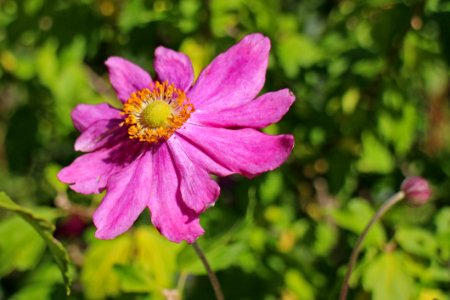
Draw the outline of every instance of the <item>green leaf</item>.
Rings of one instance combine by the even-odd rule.
[[[315,292],[312,285],[308,282],[302,274],[295,270],[288,270],[285,275],[285,280],[287,288],[291,291],[300,299],[308,300],[309,299],[315,299]]]
[[[193,38],[185,38],[180,46],[180,51],[186,54],[191,60],[194,71],[195,77],[197,77],[202,69],[210,62],[213,50],[213,47],[205,41],[200,42]]]
[[[435,223],[437,228],[437,242],[440,249],[439,254],[445,262],[450,259],[450,207],[445,207],[438,213],[435,219]]]
[[[325,256],[329,254],[329,253],[335,245],[338,237],[337,228],[331,224],[323,222],[324,223],[318,223],[315,229],[315,233],[314,250],[319,256]]]
[[[177,256],[182,247],[182,245],[171,242],[164,237],[151,226],[139,226],[133,232],[134,258],[135,265],[144,272],[149,275],[154,284],[156,291],[160,293],[165,289],[169,289],[173,287],[173,279],[178,270],[176,263]]]
[[[444,291],[438,289],[424,288],[422,289],[421,289],[419,297],[416,299],[425,300],[448,300],[449,298],[448,294]]]
[[[403,155],[409,151],[413,143],[416,138],[415,131],[419,124],[417,110],[414,104],[408,103],[400,92],[393,90],[387,90],[383,95],[383,102],[391,109],[388,111],[382,111],[378,118],[378,131],[385,140],[393,144],[397,153]]]
[[[237,258],[245,252],[246,246],[242,243],[237,243],[233,244],[223,244],[217,247],[212,246],[205,246],[203,250],[211,267],[215,272],[226,269],[231,266],[236,264],[239,262]],[[187,272],[196,275],[202,275],[207,274],[205,268],[191,245],[188,245],[180,254],[178,260],[179,267],[183,272]],[[216,246],[220,243],[213,243]]]
[[[201,247],[212,269],[215,271],[223,270],[231,266],[239,263],[237,257],[241,256],[248,249],[242,237],[242,224],[240,224],[235,226],[224,235],[214,241],[210,241],[206,244],[200,243],[202,247]],[[206,274],[206,271],[195,251],[192,245],[188,245],[178,254],[178,266],[181,271],[197,275],[202,275]],[[237,236],[240,235],[240,242],[233,242],[233,238]]]
[[[56,263],[60,270],[66,286],[67,294],[70,294],[70,288],[71,280],[69,274],[69,266],[70,262],[68,253],[60,242],[52,236],[55,229],[54,225],[42,218],[36,215],[29,209],[19,206],[14,202],[4,193],[0,191],[0,207],[16,213],[32,226],[40,235],[48,247]]]
[[[173,280],[177,272],[176,263],[176,258],[181,245],[170,242],[158,233],[152,226],[140,226],[113,240],[93,240],[86,254],[81,277],[87,299],[101,299],[118,296],[122,292],[136,293],[143,292],[154,294],[154,299],[162,299],[162,290],[173,288]]]
[[[55,191],[59,192],[63,192],[67,190],[67,185],[58,180],[57,174],[61,169],[61,167],[57,165],[53,164],[49,164],[45,167],[44,171],[44,175],[46,179],[46,180]]]
[[[352,114],[357,106],[360,99],[360,92],[358,88],[352,87],[346,91],[342,98],[342,109],[345,114]]]
[[[145,1],[139,0],[132,0],[130,1],[126,1],[122,7],[118,23],[119,27],[123,32],[127,33],[134,28],[138,27],[153,21],[162,20],[165,15],[165,6],[157,9],[147,9]]]
[[[281,173],[276,171],[267,174],[263,182],[260,187],[260,197],[264,204],[268,204],[273,202],[281,193],[283,189],[283,178]]]
[[[438,234],[450,234],[450,207],[445,207],[436,215],[435,222],[437,229]]]
[[[0,277],[15,270],[23,271],[31,269],[36,266],[45,250],[45,243],[36,231],[28,223],[18,216],[15,215],[3,220],[0,224]]]
[[[29,15],[32,15],[39,11],[39,9],[41,9],[44,3],[44,1],[42,0],[26,0],[28,1],[24,1],[24,8],[25,12]]]
[[[52,299],[52,293],[56,284],[61,283],[62,281],[59,269],[55,264],[51,264],[48,262],[39,265],[39,267],[29,274],[26,279],[23,287],[16,293],[10,298],[13,300],[18,300],[41,299]]]
[[[301,67],[310,67],[320,61],[324,58],[324,54],[321,48],[308,36],[295,33],[284,37],[278,44],[277,53],[279,57],[281,65],[287,77],[292,78],[297,76]]]
[[[374,214],[374,210],[365,199],[352,199],[345,210],[341,209],[336,209],[331,212],[331,215],[335,222],[341,227],[349,230],[357,234],[361,234],[367,224]],[[373,245],[382,246],[386,239],[386,235],[384,230],[380,223],[376,223],[370,230],[364,242],[364,245]]]
[[[365,290],[372,292],[372,300],[408,300],[413,299],[414,282],[411,276],[405,269],[404,259],[400,252],[394,252],[392,253],[384,253],[380,255],[368,265],[367,269],[363,276],[363,285]]]
[[[435,237],[429,232],[420,228],[407,227],[405,228],[400,228],[396,233],[396,239],[402,248],[410,253],[425,257],[435,257],[437,250],[437,242]]]
[[[438,264],[434,264],[432,265],[427,267],[425,271],[421,274],[421,279],[426,282],[432,283],[441,282],[450,283],[450,274],[449,270],[447,266],[442,267],[437,265]]]
[[[86,298],[91,299],[103,299],[109,296],[115,296],[119,294],[120,290],[120,281],[117,273],[113,271],[114,265],[122,265],[128,263],[132,254],[132,241],[129,235],[127,234],[119,237],[113,240],[95,240],[92,242],[85,255],[84,264],[81,275],[81,281],[83,285]]]
[[[357,166],[358,170],[362,172],[371,173],[381,173],[383,174],[391,172],[394,167],[394,161],[392,156],[390,152],[387,147],[380,142],[372,133],[368,132],[364,132],[362,136],[362,145],[363,149],[360,160],[358,161]]]
[[[135,293],[150,292],[155,289],[155,285],[153,281],[143,269],[137,266],[127,265],[114,265],[113,268],[118,277],[123,291]]]
[[[26,287],[22,289],[17,293],[13,295],[10,299],[13,300],[19,300],[40,299],[51,299],[51,294],[53,287],[48,285],[41,285],[37,284],[35,285],[31,285]]]

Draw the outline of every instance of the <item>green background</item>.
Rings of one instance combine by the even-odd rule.
[[[112,241],[102,241],[94,239],[91,215],[103,195],[87,196],[74,193],[56,180],[56,172],[77,157],[72,145],[78,134],[73,127],[69,113],[79,103],[109,103],[119,105],[109,83],[104,61],[111,55],[126,57],[153,73],[153,50],[160,45],[184,52],[192,59],[196,75],[215,57],[249,33],[260,32],[270,37],[272,47],[264,92],[288,87],[296,96],[296,102],[282,121],[264,130],[270,133],[294,133],[296,145],[288,161],[279,169],[250,180],[237,176],[219,179],[222,192],[217,204],[202,215],[201,223],[207,232],[199,241],[217,273],[227,299],[299,300],[318,299],[337,299],[349,256],[356,239],[377,208],[398,189],[405,176],[421,175],[431,182],[433,198],[421,208],[398,203],[369,234],[351,281],[350,299],[403,300],[450,300],[450,71],[450,1],[382,0],[353,1],[237,0],[161,0],[155,1],[133,0],[20,0],[0,0],[0,188],[15,201],[56,225],[55,235],[65,246],[71,258],[72,292],[68,299],[167,299],[162,294],[178,290],[181,299],[213,299],[213,293],[202,266],[189,245],[169,243],[153,229],[146,211],[128,233]],[[63,280],[44,242],[29,224],[10,212],[0,209],[0,299],[66,299]]]

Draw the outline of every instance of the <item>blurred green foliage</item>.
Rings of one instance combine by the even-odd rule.
[[[3,222],[2,226],[9,223],[9,225],[13,224],[15,226],[8,228],[8,226],[4,227],[3,238],[2,240],[3,244],[1,248],[8,251],[2,251],[2,256],[1,260],[5,262],[8,267],[4,273],[8,273],[18,267],[26,270],[35,264],[39,258],[39,255],[42,250],[42,244],[36,247],[41,250],[36,251],[35,247],[18,248],[17,246],[22,246],[24,241],[26,242],[33,239],[38,234],[47,246],[61,272],[62,277],[66,286],[67,295],[70,291],[71,280],[69,274],[69,256],[65,248],[58,240],[53,237],[55,226],[46,219],[33,213],[31,210],[18,205],[13,201],[4,193],[0,191],[0,208],[16,213],[21,218],[29,225],[23,228],[28,232],[30,227],[35,230],[25,240],[21,240],[14,246],[14,239],[21,235],[10,235],[12,229],[17,230],[17,226],[22,226],[20,222],[15,225],[15,218],[10,218],[7,222]],[[17,255],[18,250],[24,250],[21,255]],[[46,215],[52,215],[52,211],[48,211]],[[8,241],[8,237],[12,237],[12,241]],[[30,257],[30,266],[27,265]]]
[[[264,91],[289,87],[297,97],[295,105],[281,122],[266,129],[269,133],[294,132],[297,145],[288,162],[278,170],[249,180],[236,176],[220,179],[222,193],[217,205],[201,216],[206,235],[199,240],[219,277],[227,299],[336,299],[352,247],[367,221],[386,198],[396,191],[406,175],[423,175],[433,184],[433,199],[420,209],[399,204],[371,232],[351,280],[351,299],[409,300],[450,299],[450,104],[450,2],[442,0],[345,0],[339,1],[245,0],[128,0],[0,0],[0,189],[24,206],[52,209],[55,213],[56,235],[68,249],[73,265],[72,299],[169,299],[169,294],[177,291],[186,299],[212,299],[213,295],[203,269],[189,246],[169,243],[152,228],[147,214],[143,214],[132,231],[112,241],[95,240],[90,217],[103,195],[84,196],[71,192],[55,178],[56,172],[75,158],[73,143],[77,135],[71,123],[70,112],[77,103],[118,103],[108,81],[104,62],[108,56],[119,55],[136,62],[152,72],[153,49],[161,45],[185,52],[192,59],[196,75],[218,54],[250,32],[261,32],[270,37],[273,46]],[[63,281],[44,243],[28,225],[13,215],[0,210],[0,299],[66,299]]]

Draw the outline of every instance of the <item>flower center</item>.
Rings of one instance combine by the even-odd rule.
[[[150,127],[154,128],[159,127],[165,125],[169,117],[172,113],[172,109],[170,105],[163,101],[159,100],[155,100],[155,101],[147,105],[145,109],[143,110],[141,115],[142,121]]]
[[[194,106],[189,101],[183,90],[178,89],[172,84],[169,85],[167,81],[161,83],[157,81],[147,88],[134,92],[123,106],[123,113],[126,117],[120,126],[128,125],[128,134],[130,139],[137,139],[143,142],[156,143],[162,140],[166,140],[179,128],[184,124],[194,110]]]

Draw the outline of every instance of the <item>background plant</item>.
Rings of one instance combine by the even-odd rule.
[[[281,122],[266,129],[270,133],[294,132],[297,144],[289,161],[279,169],[251,180],[235,176],[221,180],[222,194],[217,205],[201,218],[207,232],[200,242],[219,278],[227,299],[336,299],[352,246],[377,207],[398,188],[405,175],[422,175],[433,184],[433,200],[419,209],[400,204],[387,214],[368,236],[352,279],[351,297],[366,299],[448,299],[450,276],[450,119],[449,115],[450,7],[449,1],[381,0],[356,1],[198,0],[171,1],[117,0],[46,1],[42,0],[4,1],[0,2],[0,169],[0,189],[16,201],[57,225],[56,235],[67,248],[74,264],[71,271],[73,282],[71,299],[164,299],[170,289],[184,290],[183,299],[211,299],[213,294],[205,275],[203,268],[192,248],[167,242],[149,226],[148,216],[143,215],[133,231],[112,241],[94,240],[90,215],[102,196],[86,197],[73,193],[57,181],[55,173],[75,157],[72,146],[77,135],[70,120],[70,112],[77,103],[117,102],[106,77],[105,59],[113,54],[123,56],[151,70],[153,51],[160,44],[189,54],[197,73],[219,53],[250,32],[261,32],[270,37],[273,49],[265,86],[266,91],[288,87],[298,96],[294,107]],[[0,298],[31,299],[65,299],[65,289],[58,270],[39,235],[17,216],[0,211]]]

